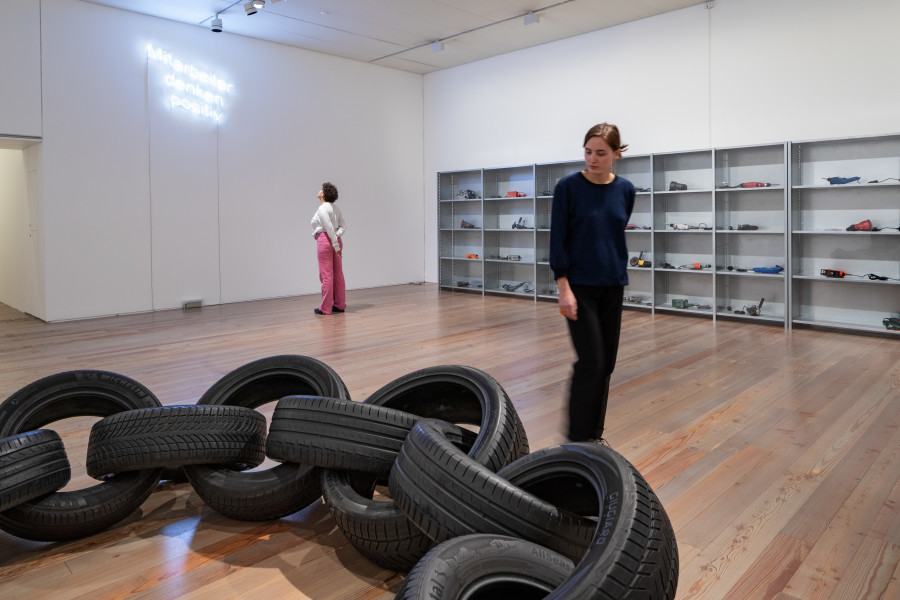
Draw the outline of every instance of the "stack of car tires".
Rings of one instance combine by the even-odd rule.
[[[306,356],[282,355],[258,359],[223,376],[194,405],[165,406],[146,388],[128,377],[103,371],[69,371],[35,381],[0,404],[0,529],[22,538],[49,541],[86,537],[116,524],[138,508],[163,478],[185,477],[202,500],[224,515],[240,520],[267,520],[287,517],[322,498],[349,542],[370,560],[381,567],[409,573],[396,595],[402,599],[459,598],[674,599],[678,576],[678,554],[673,530],[660,501],[634,467],[618,453],[600,444],[569,443],[530,452],[523,425],[507,393],[489,374],[469,366],[444,365],[419,370],[388,383],[361,402],[353,402],[341,378],[326,364]],[[91,430],[85,466],[97,484],[77,491],[59,491],[70,479],[70,467],[61,438],[48,424],[79,415],[100,417]],[[277,401],[269,427],[257,407]],[[278,463],[270,469],[253,470],[268,457]]]

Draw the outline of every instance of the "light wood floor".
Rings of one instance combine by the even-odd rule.
[[[637,467],[659,495],[674,525],[681,559],[678,599],[862,600],[900,597],[900,340],[737,323],[626,311],[607,424],[608,441]],[[433,284],[352,291],[348,313],[326,317],[314,316],[315,297],[291,298],[54,324],[46,324],[0,305],[0,401],[39,377],[70,369],[99,369],[120,372],[148,386],[164,404],[191,404],[223,374],[254,359],[277,354],[303,354],[324,360],[340,374],[357,401],[391,380],[419,368],[439,364],[466,364],[485,370],[501,382],[520,411],[533,450],[561,441],[565,390],[573,355],[565,327],[553,304],[439,291]],[[75,542],[50,544],[31,542],[0,532],[0,595],[2,599],[210,598],[286,598],[384,600],[392,598],[401,578],[366,561],[346,541],[321,503],[278,522],[246,523],[224,518],[203,504],[187,484],[163,483],[135,515],[109,531]],[[87,429],[94,420],[86,417],[59,422],[76,477],[70,486],[85,487],[83,463]]]

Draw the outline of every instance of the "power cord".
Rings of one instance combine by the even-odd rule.
[[[870,280],[874,280],[883,281],[891,280],[900,281],[900,279],[896,278],[892,278],[885,276],[878,275],[873,273],[865,274],[861,275],[851,274],[847,273],[848,276],[858,277],[863,278],[861,277],[866,277]]]
[[[820,274],[823,276],[831,278],[857,277],[862,278],[867,278],[874,281],[884,281],[891,280],[900,281],[900,279],[879,275],[873,273],[863,274],[854,274],[834,269],[821,269]]]

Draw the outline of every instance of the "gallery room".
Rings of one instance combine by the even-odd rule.
[[[562,0],[250,0],[29,0],[5,3],[0,21],[0,437],[0,598],[136,598],[538,598],[850,600],[900,598],[900,86],[900,4],[893,0]]]

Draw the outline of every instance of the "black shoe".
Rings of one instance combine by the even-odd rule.
[[[327,315],[317,307],[318,308],[314,308],[314,313],[316,313],[318,315]]]
[[[345,311],[345,309],[340,309],[335,306],[333,306],[332,309],[333,313],[344,313]]]

